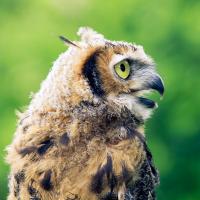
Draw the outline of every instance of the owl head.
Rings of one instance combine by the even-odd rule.
[[[43,83],[40,90],[33,99],[30,109],[37,107],[39,109],[44,108],[42,109],[52,108],[65,110],[80,104],[81,101],[88,101],[94,103],[106,102],[121,107],[125,106],[133,113],[144,120],[148,118],[152,110],[157,107],[157,104],[153,101],[144,97],[144,94],[153,90],[158,92],[163,96],[164,90],[163,81],[156,71],[154,62],[144,51],[142,46],[120,41],[112,41],[105,39],[103,35],[96,32],[89,27],[79,28],[78,34],[81,38],[81,40],[72,42],[61,36],[61,38],[69,47],[67,51],[59,56],[47,78]]]

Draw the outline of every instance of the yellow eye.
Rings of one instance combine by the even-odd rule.
[[[116,73],[120,78],[125,79],[130,75],[131,69],[131,68],[127,60],[124,60],[118,63],[114,66],[114,69]]]

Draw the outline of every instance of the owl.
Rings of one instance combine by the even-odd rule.
[[[120,41],[110,41],[102,35],[87,27],[79,28],[80,41],[71,41],[62,36],[60,38],[69,46],[68,50],[59,56],[37,93],[33,95],[30,104],[24,112],[19,114],[18,124],[13,141],[7,148],[7,161],[10,167],[8,200],[142,200],[152,200],[156,198],[155,188],[159,181],[159,176],[153,162],[151,153],[147,145],[144,132],[144,125],[151,113],[157,106],[156,102],[144,97],[147,92],[156,91],[163,95],[164,91],[163,81],[156,71],[154,62],[144,51],[142,46]]]

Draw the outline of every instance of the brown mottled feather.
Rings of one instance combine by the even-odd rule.
[[[27,110],[20,115],[18,126],[12,144],[8,146],[7,162],[11,165],[10,179],[9,183],[10,189],[8,200],[24,199],[45,200],[53,200],[57,199],[62,200],[76,199],[87,200],[110,199],[129,200],[128,194],[134,196],[133,189],[129,190],[135,184],[140,185],[140,181],[145,173],[143,168],[145,160],[150,160],[148,166],[145,166],[147,170],[149,179],[153,183],[154,179],[157,175],[153,169],[154,168],[150,154],[147,155],[146,147],[143,130],[144,122],[151,111],[138,103],[137,98],[133,95],[132,99],[125,99],[123,95],[133,89],[143,85],[143,80],[138,74],[138,80],[129,80],[125,82],[117,78],[113,72],[112,67],[115,61],[115,57],[123,56],[144,61],[150,66],[152,66],[152,61],[144,52],[142,47],[124,42],[114,42],[106,40],[103,36],[88,28],[83,28],[78,32],[82,39],[75,44],[63,38],[65,42],[73,44],[68,50],[58,58],[47,78],[43,83],[39,92],[35,94]],[[155,69],[149,67],[146,74],[153,77]],[[145,75],[144,80],[149,81],[148,77]],[[101,96],[94,92],[103,92]],[[90,62],[92,55],[94,63]],[[154,183],[150,191],[154,190]],[[86,62],[89,65],[86,71]],[[93,83],[90,80],[94,79]]]

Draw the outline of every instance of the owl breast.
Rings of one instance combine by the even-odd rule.
[[[131,196],[127,192],[127,186],[139,185],[140,173],[144,173],[144,168],[146,156],[146,147],[143,135],[140,134],[137,130],[141,123],[141,121],[134,116],[127,108],[119,109],[112,105],[105,103],[100,103],[95,105],[88,102],[82,102],[73,112],[74,117],[77,129],[75,129],[73,123],[71,131],[77,132],[72,134],[77,136],[76,138],[72,139],[73,147],[76,147],[70,156],[77,162],[72,162],[74,166],[67,174],[65,179],[63,181],[63,185],[70,180],[72,187],[68,188],[67,190],[75,194],[79,194],[81,198],[86,199],[125,199],[125,196]],[[148,169],[150,174],[151,173],[150,169]],[[135,193],[134,193],[134,195],[140,195]],[[148,176],[152,177],[151,174]]]

